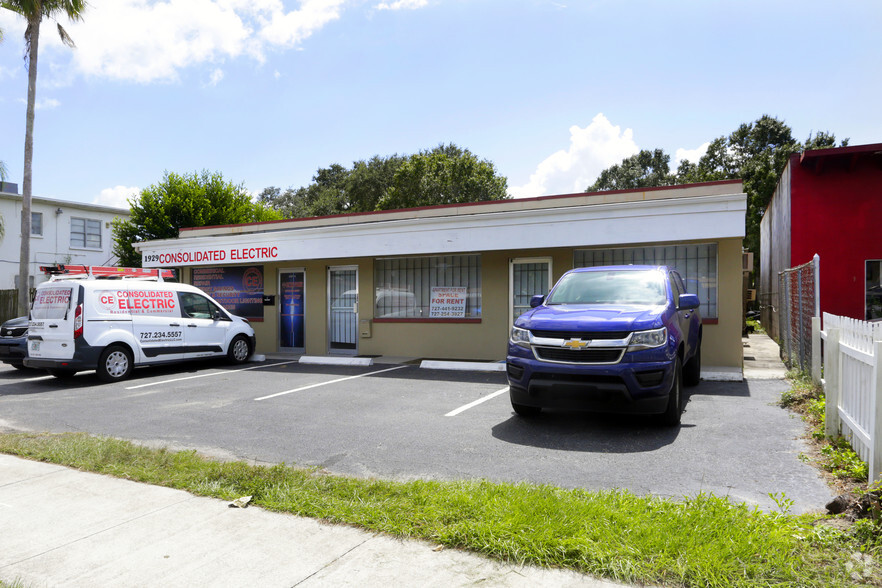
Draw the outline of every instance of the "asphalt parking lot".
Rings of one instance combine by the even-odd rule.
[[[738,382],[704,382],[691,389],[681,427],[661,428],[652,418],[548,412],[528,421],[511,412],[504,373],[455,372],[421,369],[415,365],[376,365],[368,367],[305,365],[294,361],[270,360],[238,367],[206,362],[136,370],[131,380],[105,385],[90,371],[65,381],[41,373],[0,366],[0,427],[7,430],[84,431],[179,449],[190,448],[218,457],[324,468],[332,473],[398,479],[428,478],[435,479],[484,478],[497,481],[545,483],[568,488],[605,489],[619,488],[677,498],[702,492],[728,496],[770,509],[776,506],[769,493],[783,493],[794,502],[793,512],[820,510],[833,495],[814,469],[801,460],[803,423],[773,404],[787,384],[779,379]]]

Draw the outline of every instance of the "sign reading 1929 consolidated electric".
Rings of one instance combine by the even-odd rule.
[[[170,267],[182,265],[198,265],[224,263],[248,263],[268,261],[273,261],[279,259],[279,246],[240,247],[218,247],[201,249],[197,248],[188,248],[164,252],[145,251],[142,255],[142,267]]]

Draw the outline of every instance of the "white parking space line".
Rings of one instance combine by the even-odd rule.
[[[54,379],[54,376],[50,375],[41,376],[28,378],[19,380],[14,380],[7,382],[0,382],[0,386],[3,386],[11,384],[18,384],[26,382],[30,382]]]
[[[508,392],[509,388],[506,387],[481,398],[468,404],[462,406],[444,415],[445,416],[450,417],[455,416],[467,410],[483,403],[504,393]]]
[[[126,387],[126,390],[132,390],[147,387],[171,383],[193,379],[213,376],[240,372],[287,364],[293,363],[297,363],[298,359],[289,361],[280,362],[232,370],[222,370],[220,371],[172,379]]]
[[[317,383],[286,391],[281,392],[266,396],[255,398],[255,401],[260,401],[309,389],[332,384],[349,380],[396,370],[408,367],[407,365],[402,365],[394,367],[366,373],[337,379],[325,382]]]

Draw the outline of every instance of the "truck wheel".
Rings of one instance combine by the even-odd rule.
[[[541,411],[541,407],[530,406],[512,403],[512,407],[515,413],[522,417],[528,418],[535,417],[539,415]]]
[[[700,342],[699,347],[694,355],[686,364],[683,370],[683,381],[684,385],[690,387],[696,386],[700,383],[701,360],[701,353]]]
[[[676,360],[674,368],[674,375],[666,410],[661,416],[661,424],[673,427],[679,425],[681,421],[681,394],[682,366],[679,356]]]
[[[109,345],[100,355],[96,371],[100,380],[107,382],[119,381],[126,378],[130,375],[133,368],[133,360],[132,353],[125,347],[121,345]]]
[[[247,360],[251,353],[250,345],[246,337],[239,335],[232,340],[228,352],[228,357],[231,362],[235,364],[242,364]]]

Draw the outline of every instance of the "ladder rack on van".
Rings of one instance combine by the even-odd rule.
[[[55,264],[50,266],[41,266],[40,269],[52,279],[68,279],[75,278],[98,279],[144,279],[160,281],[164,281],[175,277],[174,271],[170,269],[155,269],[124,267]]]

